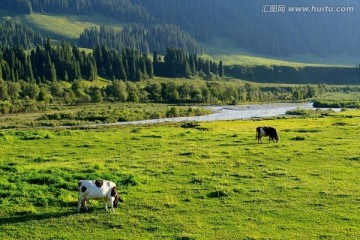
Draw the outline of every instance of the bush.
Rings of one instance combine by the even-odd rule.
[[[134,177],[136,176],[130,175],[126,176],[120,181],[121,186],[122,185],[125,186],[137,186],[138,184],[138,180]]]
[[[226,190],[222,189],[218,189],[220,190],[217,190],[208,194],[208,197],[212,198],[216,198],[225,197],[229,196],[231,194]]]
[[[173,118],[171,117],[176,117],[180,116],[179,109],[176,107],[172,107],[167,111],[166,116],[166,117]]]
[[[326,110],[320,109],[304,109],[298,108],[294,110],[290,110],[285,113],[288,115],[295,115],[307,117],[316,117],[321,116],[328,115],[334,112],[332,109],[324,109]]]
[[[305,137],[300,136],[296,136],[298,137],[291,138],[291,140],[296,141],[304,141],[305,139]]]
[[[4,164],[6,165],[1,165],[0,167],[0,171],[9,172],[10,172],[14,173],[18,171],[17,168],[13,165],[15,164]]]
[[[313,104],[314,107],[319,108],[360,108],[360,101],[323,101],[315,101]]]

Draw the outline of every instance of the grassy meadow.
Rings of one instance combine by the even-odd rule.
[[[31,14],[23,15],[19,15],[12,18],[16,21],[22,22],[32,27],[36,30],[42,33],[46,36],[49,36],[54,39],[75,39],[79,38],[80,34],[87,28],[94,27],[99,27],[103,25],[111,26],[116,29],[121,30],[126,23],[122,23],[118,20],[110,17],[106,17],[101,15],[96,14],[90,15],[81,15],[63,14],[59,15],[53,14],[47,14],[33,13]],[[0,12],[0,16],[5,14]]]
[[[341,55],[322,57],[309,54],[296,55],[278,58],[271,56],[258,55],[247,50],[239,48],[235,43],[222,37],[215,37],[208,42],[202,43],[206,58],[212,59],[215,61],[222,61],[226,65],[245,65],[250,67],[253,66],[288,66],[296,68],[302,68],[308,66],[319,67],[342,66],[353,66],[357,61],[357,59],[346,55]]]
[[[331,116],[312,118],[279,118],[260,120],[226,121],[200,123],[199,128],[184,128],[181,123],[169,124],[105,127],[78,129],[43,129],[25,128],[1,130],[0,135],[1,148],[0,163],[0,239],[360,239],[360,184],[359,179],[360,157],[360,110],[340,112]],[[104,211],[102,202],[90,201],[88,212],[76,213],[77,183],[78,179],[110,179],[117,183],[124,201],[113,214]],[[258,144],[255,139],[255,128],[262,125],[268,125],[278,128],[281,142]]]

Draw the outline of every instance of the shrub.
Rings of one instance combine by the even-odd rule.
[[[16,167],[15,168],[14,164],[4,164],[6,165],[1,165],[0,168],[1,171],[8,172],[12,172],[14,173],[18,171]]]
[[[130,175],[126,176],[120,181],[121,186],[122,185],[125,186],[137,186],[138,184],[138,180],[134,177],[136,176]]]
[[[200,126],[200,124],[196,122],[187,122],[183,124],[180,126],[183,128],[196,128]]]
[[[300,136],[296,136],[298,137],[291,138],[291,140],[296,141],[304,141],[305,139],[305,137]]]
[[[342,101],[338,102],[334,101],[315,101],[313,104],[314,107],[319,108],[360,108],[360,102],[358,101]]]
[[[172,107],[167,111],[166,116],[166,117],[170,117],[170,118],[172,117],[176,117],[180,116],[179,109],[176,107]]]
[[[231,194],[226,190],[222,189],[218,189],[220,190],[217,190],[208,194],[208,197],[212,198],[216,198],[225,197],[229,196]]]

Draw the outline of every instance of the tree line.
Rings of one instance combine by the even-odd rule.
[[[305,66],[301,67],[287,66],[265,66],[256,65],[252,66],[246,65],[234,65],[230,66],[225,66],[226,76],[261,83],[281,83],[279,82],[295,84],[308,83],[315,84],[319,83],[334,84],[347,84],[356,85],[360,84],[360,67],[332,66]]]
[[[139,24],[131,24],[124,27],[121,31],[110,27],[102,26],[100,28],[92,27],[84,30],[79,36],[78,45],[80,47],[92,49],[98,45],[106,45],[108,48],[120,51],[125,48],[131,48],[143,53],[149,54],[155,50],[161,54],[165,54],[167,47],[172,46],[183,49],[187,52],[191,53],[202,54],[202,48],[193,37],[186,32],[181,30],[178,26],[169,24],[159,24],[149,27]],[[38,32],[36,32],[26,25],[9,20],[6,20],[0,24],[0,47],[10,47],[20,45],[26,49],[30,49],[45,42],[46,38]]]
[[[20,45],[27,49],[31,48],[37,45],[42,45],[44,40],[43,36],[39,33],[34,31],[26,25],[14,22],[14,21],[7,20],[0,23],[0,47],[5,48],[3,47],[8,47]]]
[[[0,49],[0,64],[1,68],[0,77],[8,81],[15,81],[23,80],[28,82],[34,80],[38,83],[50,81],[62,80],[71,82],[77,79],[94,80],[99,75],[111,80],[138,81],[145,79],[152,78],[155,72],[157,76],[180,77],[190,77],[196,75],[201,74],[208,78],[219,75],[221,77],[223,76],[222,63],[216,64],[212,62],[193,55],[186,54],[184,49],[168,48],[163,59],[154,52],[154,62],[145,54],[143,54],[133,49],[125,48],[120,51],[111,50],[105,45],[98,45],[91,51],[87,53],[76,46],[63,41],[58,45],[52,46],[49,37],[45,42],[43,46],[38,46],[30,51],[28,55],[20,44],[14,48],[6,47]]]
[[[162,54],[165,54],[167,47],[172,46],[183,49],[187,52],[201,54],[202,52],[202,48],[192,36],[186,32],[182,31],[178,26],[169,24],[158,24],[148,27],[141,24],[131,24],[130,26],[126,26],[120,31],[110,27],[102,26],[99,29],[96,27],[85,29],[79,38],[79,46],[87,48],[92,48],[98,44],[104,44],[109,48],[114,49],[119,51],[126,47],[131,48],[144,53],[149,53],[155,50]]]
[[[186,54],[184,49],[168,48],[164,57],[159,56],[155,51],[153,55],[153,62],[146,54],[142,54],[135,50],[126,48],[120,51],[111,50],[104,45],[98,45],[91,51],[86,52],[75,45],[71,45],[63,40],[60,44],[53,46],[49,37],[42,46],[38,46],[27,52],[21,45],[14,47],[0,47],[0,100],[8,102],[4,107],[19,100],[27,100],[45,103],[50,103],[57,99],[61,102],[70,103],[76,103],[97,102],[105,100],[116,101],[129,101],[133,102],[144,101],[174,101],[183,99],[165,96],[162,89],[161,98],[150,89],[147,94],[139,94],[147,92],[139,89],[134,82],[153,78],[157,73],[157,76],[182,77],[191,78],[195,76],[203,77],[209,80],[223,77],[222,63],[217,64],[193,55]],[[85,87],[84,80],[94,81],[99,75],[110,80],[109,86],[102,89],[94,87]],[[62,88],[60,82],[67,82],[71,84],[71,88]],[[4,112],[15,112],[18,110],[4,110]],[[155,94],[149,97],[151,92]],[[20,110],[22,105],[18,103]]]
[[[301,101],[318,97],[323,96],[326,92],[333,91],[332,87],[324,85],[315,85],[292,87],[259,87],[254,84],[238,82],[186,80],[188,81],[168,81],[148,80],[139,82],[135,82],[119,80],[110,81],[108,85],[103,87],[87,84],[85,80],[76,80],[69,85],[57,81],[37,84],[36,82],[28,82],[21,80],[16,82],[0,79],[0,112],[4,114],[9,113],[30,112],[44,110],[51,104],[78,104],[91,103],[112,102],[147,103],[145,102],[168,103],[176,104],[182,103],[225,104],[231,104],[235,105],[239,103],[250,102],[291,101]]]
[[[4,0],[4,5],[10,10],[16,13],[26,14],[30,14],[34,12],[47,13],[61,13],[84,14],[91,14],[96,12],[107,16],[114,17],[120,20],[128,22],[153,22],[153,16],[139,4],[135,4],[130,0],[45,0],[47,1],[39,0]]]
[[[168,29],[167,25],[174,25],[191,36],[197,41],[208,42],[220,36],[226,39],[231,39],[236,46],[261,54],[277,56],[290,56],[294,54],[313,54],[323,57],[330,55],[347,54],[352,57],[360,53],[360,47],[355,36],[359,36],[360,30],[358,23],[360,19],[359,15],[353,12],[343,13],[326,13],[322,14],[293,12],[282,12],[276,13],[268,11],[270,6],[284,6],[282,1],[276,0],[271,4],[264,4],[258,1],[218,0],[187,0],[185,5],[182,1],[174,0],[45,0],[4,0],[0,5],[14,13],[28,14],[34,12],[44,13],[99,14],[116,18],[123,22],[140,25],[149,31],[157,25],[166,30],[162,30],[161,37],[162,41],[166,41]],[[338,0],[318,0],[316,6],[339,6]],[[293,0],[291,5],[296,6],[313,5],[310,0]],[[352,0],[350,4],[354,10],[360,7],[360,3]],[[179,31],[171,26],[171,34],[175,36]],[[149,43],[150,52],[161,49],[151,49],[151,44]]]

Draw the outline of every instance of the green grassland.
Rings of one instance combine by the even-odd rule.
[[[0,162],[0,239],[206,239],[360,239],[360,188],[359,184],[360,148],[360,111],[344,111],[330,116],[314,118],[282,118],[262,120],[226,121],[201,123],[199,128],[183,128],[181,123],[171,124],[104,127],[85,129],[20,129],[0,130],[1,149]],[[76,213],[77,179],[95,179],[110,179],[117,183],[124,201],[114,213],[106,213],[101,204],[91,200],[89,212]],[[268,125],[278,128],[281,142],[258,144],[255,139],[255,126]]]
[[[302,68],[308,66],[316,67],[347,66],[354,66],[357,62],[356,58],[344,55],[320,57],[309,54],[297,55],[277,58],[275,57],[261,55],[257,55],[244,49],[239,48],[235,43],[227,39],[220,37],[214,37],[212,40],[206,43],[202,43],[205,52],[204,56],[215,61],[222,61],[226,65],[244,65],[249,67],[256,66],[287,66],[297,68]]]
[[[88,15],[82,15],[60,14],[62,15],[48,14],[33,13],[26,15],[20,15],[13,17],[14,20],[25,23],[46,36],[49,36],[55,40],[64,39],[71,40],[78,39],[80,35],[86,28],[95,27],[99,27],[103,25],[115,28],[121,30],[125,24],[116,19],[96,14]]]

